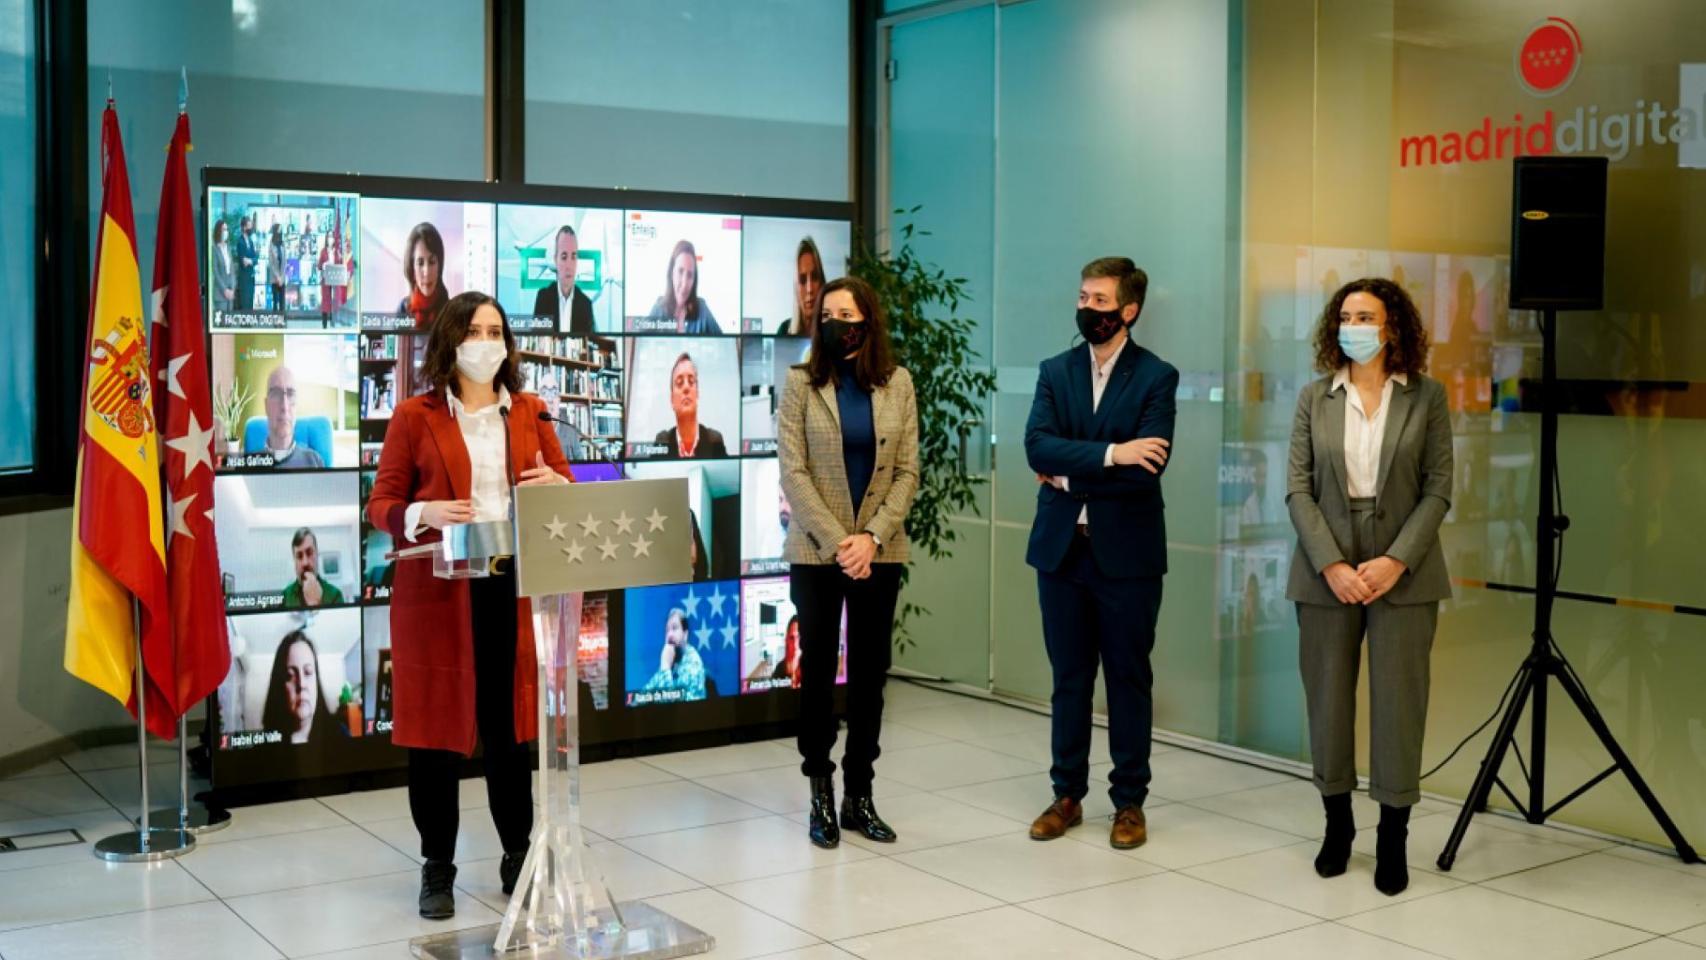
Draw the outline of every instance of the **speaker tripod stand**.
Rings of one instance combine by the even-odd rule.
[[[1556,310],[1542,310],[1542,417],[1540,463],[1540,508],[1537,546],[1535,616],[1531,650],[1514,679],[1514,695],[1499,724],[1480,769],[1437,863],[1440,869],[1449,872],[1475,813],[1484,811],[1495,783],[1529,823],[1540,824],[1614,773],[1623,772],[1684,863],[1699,863],[1699,855],[1687,842],[1609,728],[1552,637],[1551,620],[1557,585],[1556,553],[1569,519],[1556,513],[1558,412],[1555,402],[1556,370]],[[1545,804],[1548,690],[1554,680],[1567,694],[1612,759],[1613,764],[1548,808]],[[1532,699],[1530,763],[1526,768],[1528,800],[1520,800],[1498,775],[1508,749],[1514,749],[1519,718]]]

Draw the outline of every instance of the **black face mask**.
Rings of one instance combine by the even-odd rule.
[[[1101,345],[1112,339],[1125,325],[1120,309],[1108,311],[1098,311],[1086,306],[1077,309],[1076,320],[1079,331],[1086,341],[1093,345]]]
[[[839,360],[859,350],[865,346],[868,334],[865,321],[856,323],[834,318],[827,318],[820,321],[820,335],[823,346],[835,359]]]

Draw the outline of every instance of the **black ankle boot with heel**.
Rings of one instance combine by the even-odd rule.
[[[1326,819],[1326,824],[1322,845],[1314,863],[1317,874],[1325,879],[1345,874],[1348,865],[1356,832],[1352,808],[1352,796],[1349,792],[1323,797]]]
[[[1382,804],[1380,820],[1377,831],[1375,885],[1378,890],[1389,896],[1396,896],[1407,888],[1409,879],[1406,860],[1407,830],[1411,810],[1409,806],[1395,807]]]
[[[840,829],[837,824],[833,777],[810,777],[811,801],[809,824],[809,835],[812,843],[820,848],[831,849],[838,847],[840,840]]]
[[[877,842],[890,843],[895,842],[897,836],[894,830],[882,820],[875,809],[872,797],[868,793],[856,795],[849,793],[843,800],[840,815],[840,826],[845,829],[856,831],[867,839]]]

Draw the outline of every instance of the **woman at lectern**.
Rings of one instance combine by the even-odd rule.
[[[408,749],[408,799],[424,857],[419,913],[430,920],[453,917],[459,768],[480,741],[490,810],[504,850],[498,873],[505,893],[513,891],[527,850],[533,820],[530,754],[525,744],[536,737],[536,666],[529,600],[517,598],[514,569],[507,558],[494,561],[487,577],[455,580],[436,578],[429,562],[406,560],[397,562],[390,608],[394,697],[393,743]],[[571,475],[551,425],[538,419],[546,404],[536,395],[524,393],[513,337],[504,311],[492,297],[471,291],[450,299],[431,325],[421,374],[428,391],[398,404],[389,424],[367,511],[369,522],[390,532],[399,548],[436,540],[452,524],[504,520],[508,517],[511,479],[518,485],[568,483]],[[511,462],[505,464],[506,430]]]
[[[1357,781],[1355,738],[1356,686],[1365,635],[1368,647],[1371,744],[1370,797],[1380,804],[1374,884],[1383,894],[1396,895],[1409,884],[1405,851],[1410,808],[1417,802],[1429,684],[1429,660],[1440,602],[1452,592],[1438,533],[1452,498],[1453,446],[1445,387],[1426,375],[1429,341],[1420,313],[1402,287],[1387,279],[1359,279],[1336,290],[1318,322],[1314,339],[1316,368],[1326,375],[1301,389],[1290,445],[1287,502],[1298,539],[1286,593],[1297,605],[1301,671],[1306,694],[1315,783],[1323,797],[1327,827],[1314,869],[1324,878],[1345,873],[1356,833],[1351,800]]]
[[[858,278],[841,278],[824,286],[814,343],[806,363],[789,369],[777,414],[781,484],[792,510],[783,556],[791,564],[790,591],[799,619],[801,709],[798,744],[812,795],[808,837],[821,848],[838,847],[842,827],[875,841],[893,842],[897,834],[879,817],[872,801],[873,765],[878,756],[884,685],[891,657],[892,630],[902,571],[910,553],[904,525],[919,484],[918,415],[910,374],[896,364],[875,290]],[[840,656],[840,628],[844,606],[848,633],[847,742],[842,767],[845,797],[836,819],[831,752],[838,734],[832,700]]]

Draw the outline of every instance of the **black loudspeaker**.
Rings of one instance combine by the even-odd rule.
[[[1608,160],[1603,157],[1521,157],[1514,160],[1514,179],[1511,251],[1510,308],[1517,309],[1592,310],[1603,308],[1605,224]]]

